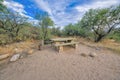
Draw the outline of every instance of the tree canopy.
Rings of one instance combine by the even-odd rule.
[[[5,0],[0,0],[0,12],[6,11],[5,10],[6,8],[4,4],[3,6],[3,1]]]

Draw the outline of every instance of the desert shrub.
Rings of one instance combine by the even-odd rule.
[[[113,32],[111,32],[111,33],[108,37],[109,39],[113,39],[120,42],[120,28],[116,28],[116,30],[115,28]]]
[[[62,35],[62,30],[60,30],[60,27],[53,27],[51,30],[51,34],[55,36],[61,37],[63,34]]]
[[[10,40],[9,36],[6,34],[0,34],[0,45],[4,45],[12,42],[12,40]]]

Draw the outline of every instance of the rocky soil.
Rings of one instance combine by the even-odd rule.
[[[45,47],[42,51],[37,51],[33,54],[28,56],[25,58],[20,59],[15,62],[11,62],[3,66],[0,70],[0,80],[120,80],[120,55],[118,55],[113,52],[106,49],[90,47],[80,43],[78,49],[75,50],[71,48],[64,48],[65,50],[64,52],[60,53],[57,52],[53,47],[49,46]]]

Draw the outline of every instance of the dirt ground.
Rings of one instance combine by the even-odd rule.
[[[113,52],[105,49],[92,47],[84,45],[85,44],[79,44],[78,49],[75,50],[71,48],[72,49],[66,49],[64,52],[60,53],[59,53],[56,51],[50,46],[45,47],[42,51],[36,51],[34,54],[30,55],[26,58],[21,59],[15,62],[7,64],[4,68],[0,69],[0,80],[120,80],[120,55],[116,54]],[[81,56],[82,53],[88,54],[91,53],[96,53],[96,56],[94,57],[86,56]]]

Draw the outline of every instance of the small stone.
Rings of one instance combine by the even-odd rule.
[[[14,51],[18,51],[17,47],[16,49],[15,47]]]
[[[28,54],[33,54],[34,50],[30,50],[29,49]]]
[[[21,50],[17,48],[16,49],[15,47],[14,52],[17,53],[21,52]]]
[[[90,53],[89,56],[92,57],[96,57],[98,55],[95,53]]]
[[[85,53],[81,53],[81,56],[86,57],[87,57],[87,54]]]
[[[97,47],[94,49],[99,50],[101,49]]]
[[[4,46],[7,48],[10,46],[6,45]]]
[[[20,58],[20,54],[16,54],[12,56],[10,60],[12,62],[18,60]]]

